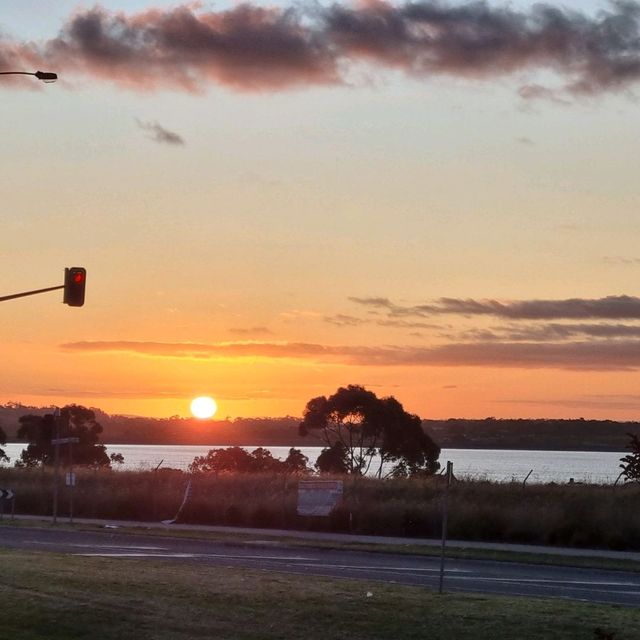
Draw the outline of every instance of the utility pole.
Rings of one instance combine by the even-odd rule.
[[[54,447],[54,479],[53,502],[53,525],[57,524],[58,504],[59,480],[59,466],[60,458],[59,460],[60,453],[59,449],[60,441],[60,409],[56,407],[53,414],[54,418],[55,432],[55,438],[51,440]]]

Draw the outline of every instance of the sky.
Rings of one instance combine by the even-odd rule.
[[[383,396],[392,395],[421,418],[573,417],[637,420],[640,410],[639,186],[640,4],[636,2],[474,2],[240,3],[116,1],[93,3],[0,0],[0,70],[56,71],[59,81],[45,85],[33,77],[0,76],[2,155],[1,187],[0,296],[61,284],[65,266],[85,266],[88,274],[85,307],[67,308],[59,291],[2,303],[0,401],[45,406],[75,402],[114,413],[154,416],[188,415],[191,398],[208,394],[218,401],[218,417],[301,416],[307,400],[358,383]]]

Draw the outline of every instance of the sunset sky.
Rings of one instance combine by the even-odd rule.
[[[0,0],[0,70],[56,71],[60,81],[46,85],[31,77],[1,77],[2,186],[0,295],[61,284],[65,265],[87,267],[87,296],[84,308],[67,308],[59,291],[2,303],[0,401],[47,405],[75,402],[114,413],[154,416],[188,415],[191,398],[207,394],[217,399],[220,417],[300,415],[310,397],[332,394],[340,385],[362,384],[379,395],[392,395],[421,418],[550,417],[640,419],[640,43],[640,3],[571,1],[539,5],[530,2],[280,3],[105,1],[99,4],[62,0]]]

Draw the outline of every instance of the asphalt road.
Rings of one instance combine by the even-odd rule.
[[[233,543],[165,537],[133,535],[109,529],[97,532],[13,527],[0,527],[0,548],[5,548],[62,553],[83,557],[106,557],[115,559],[168,559],[178,562],[194,562],[227,567],[237,566],[311,576],[316,575],[422,586],[434,590],[438,588],[440,559],[421,556],[324,549],[302,548],[257,539],[249,542]],[[628,572],[489,561],[448,559],[446,563],[445,591],[557,598],[640,607],[640,574]]]

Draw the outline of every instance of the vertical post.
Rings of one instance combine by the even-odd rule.
[[[69,523],[72,524],[73,522],[73,503],[75,483],[75,478],[73,468],[73,443],[71,440],[69,443],[69,475],[68,473],[69,481]]]
[[[54,479],[53,502],[53,525],[57,524],[58,504],[59,482],[60,450],[59,452],[60,426],[60,410],[57,406],[54,411],[55,434],[54,455]]]
[[[447,461],[446,474],[446,481],[442,509],[442,532],[441,555],[439,587],[439,594],[443,594],[443,589],[445,565],[445,554],[447,534],[449,497],[449,490],[453,473],[453,464],[451,461]]]
[[[3,493],[1,496],[0,494],[0,521],[4,520],[3,519],[4,513],[4,504],[5,500],[4,495]]]

